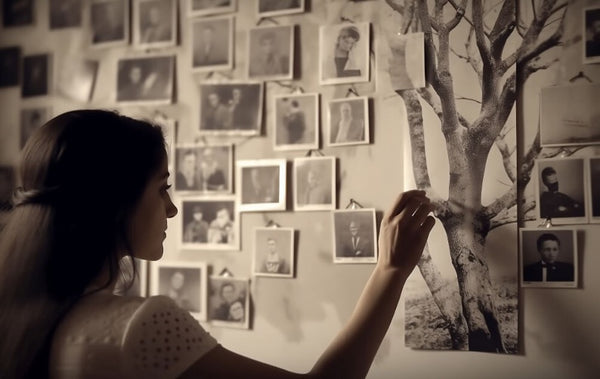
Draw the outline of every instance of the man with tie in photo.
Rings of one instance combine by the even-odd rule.
[[[560,253],[561,243],[559,238],[554,233],[542,233],[537,240],[537,250],[540,256],[540,261],[525,266],[523,274],[524,281],[529,282],[569,282],[574,280],[574,266],[569,263],[558,261],[557,259]]]

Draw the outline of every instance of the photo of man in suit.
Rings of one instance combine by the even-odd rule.
[[[570,263],[559,261],[559,257],[561,248],[561,242],[557,235],[550,233],[543,233],[537,239],[536,244],[540,259],[537,262],[526,265],[523,272],[523,280],[527,282],[569,282],[574,280],[574,266]]]
[[[193,35],[193,68],[198,69],[204,68],[209,69],[214,69],[214,66],[227,66],[230,62],[230,45],[230,21],[229,17],[224,19],[208,20],[201,19],[193,24],[192,31]]]
[[[565,193],[559,192],[559,182],[557,170],[550,166],[549,166],[542,169],[540,176],[543,184],[546,190],[540,194],[540,218],[547,218],[572,217],[581,217],[585,216],[585,210],[583,204]]]
[[[271,203],[275,203],[279,202],[279,192],[278,188],[279,182],[279,167],[244,167],[242,170],[242,204]]]
[[[201,129],[210,130],[222,130],[229,129],[231,122],[230,112],[226,105],[222,103],[219,93],[215,92],[210,92],[206,98],[206,102],[202,108],[201,113],[203,123]]]
[[[366,106],[366,99],[351,99],[353,100],[336,101],[330,102],[330,144],[354,144],[367,142],[366,135],[365,120],[367,116],[364,110]]]
[[[377,261],[375,217],[375,212],[373,208],[369,209],[361,208],[359,209],[353,209],[337,210],[333,212],[334,248],[333,250],[335,263],[372,263]]]
[[[367,235],[362,232],[360,223],[355,220],[351,220],[348,226],[350,233],[350,238],[346,240],[341,249],[342,256],[349,257],[373,257],[373,250],[372,243]]]

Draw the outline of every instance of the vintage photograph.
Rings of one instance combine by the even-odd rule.
[[[289,80],[293,78],[294,25],[276,25],[274,26],[264,26],[252,29],[248,32],[248,77],[251,79],[274,80]]]
[[[168,160],[168,167],[170,174],[175,172],[174,166],[175,154],[175,142],[177,138],[178,124],[176,119],[170,118],[165,115],[161,113],[156,113],[153,118],[153,122],[160,126],[162,130],[164,135],[167,154]]]
[[[99,66],[99,61],[86,59],[70,59],[63,62],[59,67],[58,78],[56,88],[58,94],[68,99],[83,103],[87,103],[91,100]]]
[[[348,98],[329,100],[327,117],[328,123],[328,146],[342,146],[364,144],[370,143],[370,136],[368,102],[368,97],[350,97]]]
[[[588,196],[587,200],[588,206],[589,221],[592,223],[600,223],[600,158],[589,158],[585,161],[587,161],[588,178],[589,178],[590,188],[588,192]]]
[[[542,146],[559,146],[600,144],[600,109],[597,105],[597,100],[600,96],[600,84],[573,85],[542,88],[540,95],[540,139]]]
[[[181,246],[183,249],[204,250],[239,250],[239,215],[236,210],[235,197],[232,195],[213,195],[209,196],[196,196],[181,198],[179,209],[181,213],[182,226],[181,224]]]
[[[583,53],[583,63],[596,63],[600,62],[600,6],[596,6],[594,7],[587,7],[583,9],[583,23],[582,21],[583,29],[584,42]]]
[[[587,185],[584,173],[584,160],[580,158],[554,158],[552,159],[540,159],[536,160],[537,170],[537,195],[538,203],[537,211],[539,219],[551,219],[553,224],[577,224],[588,223],[588,218],[586,212],[586,191]]]
[[[303,150],[318,149],[319,145],[319,93],[303,93],[301,94],[275,95],[273,98],[275,114],[274,119],[274,151],[293,150]]]
[[[16,174],[15,170],[12,166],[0,165],[0,213],[10,211],[13,207],[12,203],[13,197],[13,192],[16,186]]]
[[[80,0],[49,0],[49,23],[50,29],[58,29],[78,27],[82,26],[82,10],[83,2]]]
[[[177,41],[177,2],[174,0],[134,0],[133,7],[133,14],[134,46],[140,49],[157,48],[175,46]]]
[[[150,104],[172,104],[173,97],[175,56],[150,56],[152,57],[134,58],[127,58],[118,60],[117,89],[117,102],[121,103]]]
[[[192,50],[192,71],[197,72],[205,72],[223,70],[232,70],[234,61],[233,59],[234,43],[234,17],[220,17],[218,18],[203,18],[191,20]]]
[[[222,276],[211,276],[209,279],[209,294],[208,298],[209,322],[215,326],[219,326],[248,329],[250,324],[249,321],[249,307],[250,299],[249,280],[246,278],[237,278]]]
[[[397,90],[421,88],[426,86],[425,63],[425,50],[424,33],[420,32],[408,34],[400,34],[388,36],[388,42],[391,53],[386,61],[382,56],[377,62],[385,67],[384,71],[388,73],[392,89]]]
[[[234,12],[236,9],[237,0],[188,0],[187,2],[188,6],[187,11],[188,16],[192,17],[212,15],[216,14]]]
[[[246,83],[208,84],[200,84],[200,125],[199,130],[201,134],[222,135],[257,135],[261,134],[263,98],[263,84],[259,82],[250,82]]]
[[[37,55],[23,56],[23,71],[22,69],[23,79],[21,93],[23,98],[30,97],[47,95],[49,92],[51,77],[51,56],[48,54],[37,54]]]
[[[292,278],[294,275],[294,229],[281,227],[263,227],[259,228],[255,228],[254,243],[253,272],[255,276],[262,276]]]
[[[211,193],[232,193],[233,149],[233,144],[209,145],[200,145],[179,145],[175,147],[176,174],[175,175],[175,191],[193,191]]]
[[[236,161],[237,173],[236,182],[241,187],[238,192],[239,206],[240,212],[251,211],[271,211],[286,210],[286,159],[262,159],[260,160],[240,160]]]
[[[319,76],[321,85],[347,83],[365,82],[369,81],[370,28],[370,24],[366,22],[360,23],[347,23],[332,25],[321,26],[319,31],[320,43],[320,72]]]
[[[20,85],[20,71],[21,49],[17,46],[0,48],[0,88],[16,86]]]
[[[336,209],[336,197],[337,193],[336,184],[336,162],[335,157],[300,157],[294,159],[294,211],[309,211],[332,210]]]
[[[553,227],[551,228],[524,228],[520,229],[521,284],[522,287],[565,287],[576,288],[578,282],[577,235],[575,229],[564,227]]]
[[[38,107],[34,108],[27,108],[21,110],[20,126],[20,148],[22,149],[33,132],[38,128],[48,121],[50,117],[49,110],[45,107]]]
[[[303,13],[305,10],[305,0],[258,0],[258,10],[257,12],[259,17],[269,17],[292,14],[299,13]]]
[[[25,26],[34,24],[34,0],[2,0],[3,20],[3,24],[4,28]]]
[[[152,296],[161,295],[171,298],[179,307],[189,311],[192,316],[200,321],[206,321],[207,317],[207,285],[208,280],[206,263],[202,262],[166,261],[160,260],[151,263],[151,289],[150,293]]]
[[[333,242],[333,263],[377,263],[377,235],[375,213],[375,209],[369,208],[362,208],[360,209],[354,209],[336,210],[332,212],[332,218],[334,235]]]
[[[130,17],[129,12],[129,1],[123,0],[93,0],[90,4],[91,30],[91,42],[93,47],[109,47],[128,44],[130,39],[129,34],[129,21]]]
[[[119,263],[122,274],[118,278],[113,293],[122,296],[146,297],[148,293],[148,261],[142,259],[132,258],[129,256],[125,256]],[[135,272],[134,269],[134,264],[135,266]]]

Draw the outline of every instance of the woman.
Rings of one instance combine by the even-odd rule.
[[[0,371],[6,378],[76,378],[99,377],[121,378],[140,377],[148,378],[201,377],[227,378],[364,377],[392,319],[403,285],[419,258],[433,222],[430,203],[423,191],[412,191],[401,195],[382,221],[379,244],[380,258],[351,318],[307,375],[295,374],[236,354],[219,345],[190,315],[165,296],[142,298],[113,296],[111,291],[119,275],[118,260],[125,256],[154,261],[162,257],[167,218],[174,217],[177,211],[168,194],[167,163],[164,140],[159,127],[101,110],[72,111],[58,116],[36,131],[23,150],[21,173],[23,186],[10,219],[0,239]]]
[[[360,33],[358,28],[354,26],[346,26],[340,30],[334,47],[333,54],[329,55],[324,63],[324,79],[358,77],[362,75],[360,64],[357,57],[354,48],[356,44],[360,39]]]

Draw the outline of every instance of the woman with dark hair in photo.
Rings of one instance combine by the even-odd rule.
[[[360,33],[358,28],[354,26],[344,26],[339,32],[335,44],[332,55],[330,55],[325,63],[326,72],[325,73],[325,79],[361,76],[361,72],[355,50],[355,45],[360,39]]]
[[[120,275],[119,260],[126,256],[153,261],[161,259],[168,218],[174,217],[178,211],[169,198],[167,162],[164,138],[159,127],[110,112],[98,110],[81,110],[59,115],[34,132],[24,148],[20,170],[22,184],[9,220],[0,238],[0,371],[5,378],[164,378],[189,377],[234,378],[365,377],[394,314],[404,283],[418,261],[434,221],[428,214],[433,209],[423,191],[410,191],[401,195],[383,218],[379,240],[380,258],[351,317],[344,328],[320,357],[308,374],[295,374],[234,353],[218,344],[190,314],[165,295],[146,298],[116,296],[111,292]]]

